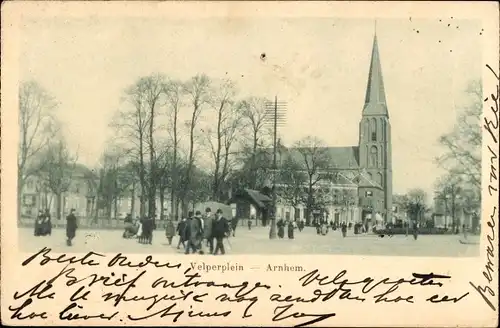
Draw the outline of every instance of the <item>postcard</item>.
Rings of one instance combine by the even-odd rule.
[[[46,325],[61,326],[265,326],[496,327],[498,323],[498,281],[499,31],[498,4],[491,2],[101,2],[13,2],[2,4],[1,59],[1,324],[16,326]]]

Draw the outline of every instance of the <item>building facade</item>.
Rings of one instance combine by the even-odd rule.
[[[63,182],[67,185],[61,196],[60,216],[65,217],[73,207],[77,216],[90,216],[94,212],[96,207],[95,200],[98,184],[98,177],[90,170],[82,165],[76,165],[71,174],[67,174],[68,180]],[[47,178],[43,171],[38,174],[32,175],[27,179],[21,194],[21,216],[27,218],[35,218],[40,210],[44,211],[48,209],[53,218],[57,218],[57,195],[47,186]]]

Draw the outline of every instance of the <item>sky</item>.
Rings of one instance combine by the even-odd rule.
[[[114,131],[107,126],[120,106],[124,89],[140,77],[154,73],[163,73],[170,77],[183,80],[203,72],[212,78],[230,78],[237,83],[240,96],[277,97],[287,103],[287,122],[279,133],[286,146],[307,135],[319,136],[328,146],[352,146],[358,144],[358,127],[364,102],[375,24],[375,20],[363,19],[308,18],[206,18],[202,19],[110,18],[89,17],[83,18],[46,18],[23,20],[19,43],[21,80],[36,80],[60,102],[56,113],[63,124],[70,147],[78,150],[79,162],[94,168]],[[470,80],[481,78],[482,59],[481,26],[479,21],[450,19],[377,19],[376,30],[392,132],[393,187],[394,193],[404,193],[413,188],[422,188],[431,194],[436,179],[443,174],[433,160],[445,150],[437,142],[439,136],[453,129],[458,109],[467,101],[463,92]],[[259,59],[262,53],[266,53],[266,60]]]

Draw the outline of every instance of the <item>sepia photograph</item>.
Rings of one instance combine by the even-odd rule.
[[[365,327],[498,327],[498,161],[500,89],[498,4],[483,2],[406,2],[108,1],[15,1],[2,5],[1,52],[1,324],[16,326],[126,326]]]
[[[427,256],[477,256],[479,252],[481,188],[482,30],[480,22],[447,17],[440,19],[272,18],[147,19],[61,18],[25,19],[20,31],[19,90],[18,209],[19,246],[30,251],[46,246],[62,251],[83,252],[87,250],[139,252],[225,254],[319,254]]]

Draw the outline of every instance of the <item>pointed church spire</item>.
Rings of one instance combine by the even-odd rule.
[[[366,93],[364,111],[363,109],[363,114],[374,115],[387,115],[386,100],[380,60],[376,30],[376,20],[375,22],[375,30],[372,49],[371,60]]]

